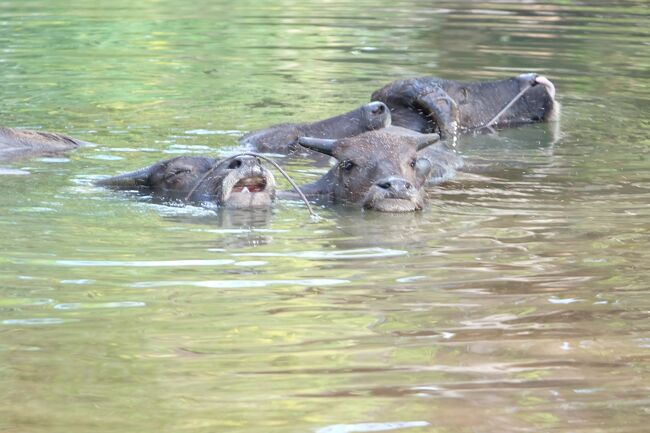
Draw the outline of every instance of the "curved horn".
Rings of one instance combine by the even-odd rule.
[[[421,150],[439,141],[440,139],[440,135],[436,133],[429,134],[423,134],[415,138],[416,146],[417,151]]]
[[[102,186],[119,189],[126,189],[135,188],[148,185],[150,176],[153,172],[154,168],[160,164],[156,164],[149,167],[144,168],[131,172],[99,180],[94,184]]]
[[[416,99],[417,105],[419,105],[426,115],[430,117],[436,124],[440,131],[442,137],[445,139],[456,134],[456,125],[459,120],[459,110],[456,102],[438,85],[437,85],[428,92],[420,95]]]
[[[333,150],[336,140],[332,139],[325,139],[309,137],[301,137],[297,140],[299,144],[304,147],[333,157]]]

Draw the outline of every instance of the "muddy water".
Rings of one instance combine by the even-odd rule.
[[[523,2],[353,2],[151,1],[147,2],[11,1],[0,3],[0,117],[3,125],[61,131],[100,144],[63,156],[4,164],[0,206],[0,432],[303,432],[336,433],[376,431],[443,432],[645,432],[650,418],[650,300],[648,296],[650,233],[650,23],[647,2]],[[311,221],[300,202],[282,201],[270,212],[217,212],[196,207],[164,206],[94,187],[91,181],[178,154],[226,154],[237,149],[236,138],[246,131],[273,123],[316,119],[346,111],[366,101],[373,90],[395,78],[429,74],[466,80],[502,78],[527,71],[543,72],[556,82],[564,113],[560,124],[532,126],[463,139],[457,147],[476,170],[430,190],[427,209],[414,215],[385,215],[344,208],[319,208],[320,221]],[[304,157],[282,162],[300,182],[307,182],[326,170]]]

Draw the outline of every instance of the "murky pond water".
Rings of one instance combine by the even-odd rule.
[[[647,2],[475,2],[375,1],[291,2],[142,0],[108,2],[7,0],[0,2],[0,124],[58,131],[100,144],[58,157],[15,162],[0,181],[0,432],[304,432],[337,433],[373,431],[445,432],[647,432],[650,419],[650,234],[650,16]],[[373,90],[398,77],[433,75],[467,80],[499,78],[536,70],[554,79],[564,111],[560,125],[538,125],[462,139],[457,148],[481,170],[429,190],[428,208],[418,214],[388,215],[343,208],[319,209],[320,221],[310,221],[301,202],[279,201],[272,212],[219,212],[193,207],[162,206],[92,186],[93,179],[134,169],[176,154],[226,154],[237,148],[236,138],[243,132],[274,123],[318,119],[348,110],[366,101]],[[301,183],[325,170],[302,157],[283,162]]]

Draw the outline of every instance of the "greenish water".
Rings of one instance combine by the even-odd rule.
[[[342,432],[384,430],[439,433],[546,432],[646,432],[650,414],[650,298],[648,294],[650,237],[650,24],[648,2],[474,2],[374,1],[290,2],[145,0],[130,2],[0,0],[0,125],[64,132],[99,145],[70,153],[64,158],[27,160],[9,166],[31,174],[0,176],[0,432]],[[400,76],[431,75],[467,80],[500,78],[534,70],[554,79],[564,111],[560,125],[538,125],[460,140],[459,150],[482,171],[429,190],[428,209],[413,215],[384,215],[343,208],[319,209],[322,221],[312,223],[300,202],[278,202],[272,212],[215,212],[199,208],[160,206],[92,186],[93,179],[134,169],[177,154],[228,154],[243,132],[280,122],[312,120],[344,112],[368,100],[371,91]],[[306,158],[283,162],[300,183],[308,181],[324,171]]]

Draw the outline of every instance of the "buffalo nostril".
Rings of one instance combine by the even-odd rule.
[[[407,182],[404,186],[406,190],[410,190],[412,188],[412,184]]]
[[[389,181],[383,181],[385,182],[381,182],[377,183],[377,186],[383,189],[390,189],[392,185],[391,184]]]
[[[242,163],[241,160],[237,159],[233,159],[235,160],[231,161],[228,167],[230,169],[236,169],[240,167],[241,167]]]
[[[383,114],[385,110],[385,106],[382,104],[375,108],[376,109],[372,110],[372,114],[379,115],[379,114]]]

